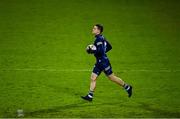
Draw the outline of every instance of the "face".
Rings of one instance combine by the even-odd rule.
[[[96,35],[100,34],[100,30],[96,27],[98,26],[94,26],[92,30],[92,34]]]

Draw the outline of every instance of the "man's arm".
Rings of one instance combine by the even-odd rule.
[[[112,49],[112,47],[110,43],[106,40],[105,39],[106,45],[106,52],[105,50],[106,53]]]

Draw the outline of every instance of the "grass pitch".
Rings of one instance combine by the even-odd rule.
[[[180,89],[179,85],[180,81],[180,23],[180,11],[179,6],[180,2],[176,0],[105,0],[0,0],[0,95],[0,117],[18,117],[17,110],[23,109],[24,117],[73,117],[80,118],[84,117],[88,118],[93,117],[116,117],[180,117]],[[113,46],[113,50],[108,53],[114,72],[127,82],[133,85],[134,91],[132,98],[129,99],[123,89],[110,81],[102,73],[97,82],[97,88],[95,94],[94,100],[91,104],[83,100],[79,97],[86,94],[89,88],[89,79],[95,60],[93,56],[86,54],[85,48],[88,44],[92,43],[94,39],[91,33],[91,27],[97,23],[103,24],[105,29],[104,34]]]

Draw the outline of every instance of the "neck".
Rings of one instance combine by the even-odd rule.
[[[96,34],[94,35],[96,36],[100,35],[102,34],[98,33]]]

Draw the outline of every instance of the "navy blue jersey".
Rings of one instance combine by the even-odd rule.
[[[105,39],[102,35],[97,35],[95,36],[96,38],[94,42],[94,46],[95,45],[97,49],[94,54],[94,55],[98,61],[99,58],[100,59],[106,59],[107,57],[106,52],[107,52],[112,49],[112,47],[108,41],[106,40]]]

